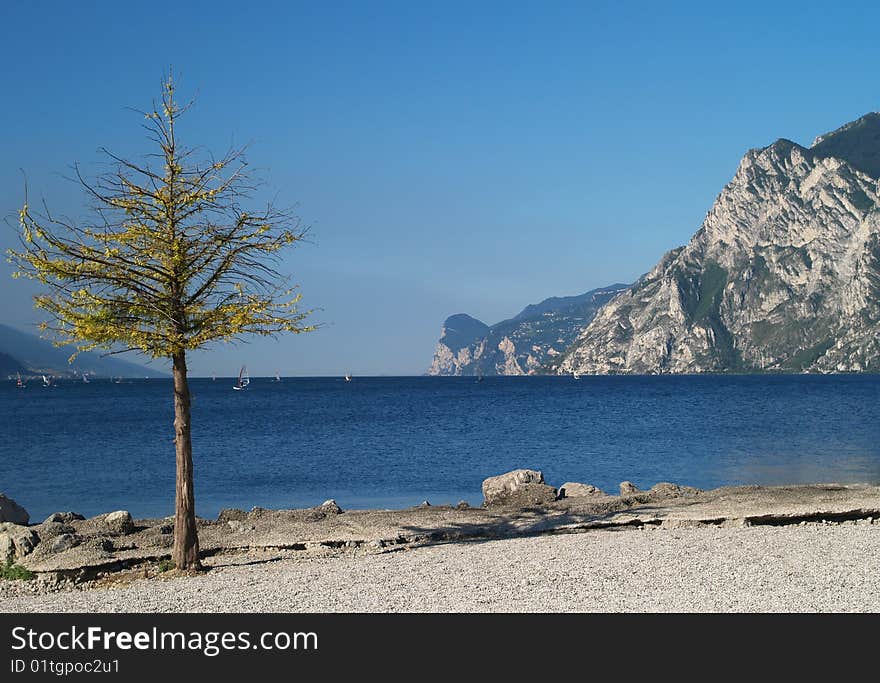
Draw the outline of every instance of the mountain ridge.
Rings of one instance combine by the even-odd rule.
[[[100,376],[143,377],[167,377],[168,373],[118,358],[102,357],[97,353],[85,352],[79,354],[73,364],[67,363],[74,347],[54,347],[51,342],[4,324],[0,323],[0,352],[10,357],[22,367],[6,372],[0,370],[0,374],[18,371],[36,374],[73,375],[75,370],[80,373],[84,372]]]
[[[880,114],[873,112],[817,138],[809,149],[784,138],[745,153],[732,180],[721,190],[706,217],[687,245],[670,251],[634,285],[608,302],[565,352],[550,365],[558,373],[662,373],[766,371],[856,372],[880,370],[880,212]]]
[[[566,297],[551,297],[525,307],[516,315],[490,326],[466,314],[461,313],[448,317],[444,323],[428,375],[517,375],[542,373],[548,359],[562,352],[580,330],[611,297],[627,285],[617,284]]]

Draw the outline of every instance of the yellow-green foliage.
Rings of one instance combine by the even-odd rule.
[[[161,160],[161,170],[145,162],[138,164],[108,154],[117,168],[92,184],[79,177],[97,208],[91,224],[77,225],[48,213],[36,214],[26,201],[20,212],[21,248],[8,251],[16,270],[13,276],[35,279],[47,286],[46,293],[34,298],[37,307],[50,313],[53,322],[43,326],[54,332],[57,344],[75,344],[79,352],[95,348],[134,349],[154,357],[165,357],[215,341],[228,341],[246,334],[270,335],[286,331],[297,333],[314,329],[302,323],[308,312],[298,312],[299,295],[294,288],[279,287],[280,277],[273,267],[280,250],[303,239],[305,233],[296,217],[268,205],[257,211],[244,210],[255,185],[249,180],[242,151],[231,151],[221,159],[197,160],[194,151],[179,146],[174,124],[188,107],[178,106],[171,77],[163,86],[161,103],[143,116],[156,150],[149,158]]]

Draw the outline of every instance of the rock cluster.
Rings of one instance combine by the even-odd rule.
[[[11,563],[16,562],[39,549],[42,554],[54,554],[63,552],[80,545],[84,541],[81,532],[93,537],[96,548],[106,552],[113,551],[114,545],[111,536],[123,536],[133,533],[136,529],[129,511],[119,510],[87,521],[83,515],[73,512],[55,512],[41,523],[34,526],[27,526],[27,521],[16,523],[9,521],[0,522],[0,563]],[[9,514],[20,520],[27,520],[28,516],[21,506],[3,495],[4,514]],[[86,526],[82,530],[78,528],[80,522],[85,522]]]
[[[551,503],[566,498],[585,498],[606,499],[612,497],[599,488],[589,484],[574,482],[566,482],[557,489],[545,483],[542,471],[528,469],[519,469],[485,479],[482,486],[485,507],[526,507]],[[701,493],[701,489],[664,482],[657,483],[649,491],[643,491],[630,481],[624,481],[619,484],[619,496],[636,502],[660,501],[666,499],[692,496]]]

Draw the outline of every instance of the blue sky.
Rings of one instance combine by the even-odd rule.
[[[568,295],[640,276],[667,250],[688,241],[745,151],[784,136],[802,143],[878,107],[879,7],[850,2],[846,9],[802,3],[402,2],[182,2],[169,5],[13,1],[4,3],[0,19],[0,92],[0,215],[14,215],[22,200],[22,168],[34,195],[43,195],[55,211],[83,216],[86,199],[62,177],[76,160],[89,172],[100,171],[100,145],[128,157],[150,151],[131,107],[148,107],[169,64],[181,75],[181,91],[199,98],[184,124],[185,141],[221,152],[232,143],[251,143],[249,160],[264,173],[281,204],[298,204],[298,213],[311,228],[312,243],[291,251],[282,268],[301,284],[305,306],[318,308],[319,332],[217,348],[192,357],[193,374],[232,374],[245,362],[253,375],[420,374],[427,368],[444,317],[463,311],[492,324],[547,296]],[[35,322],[28,285],[9,279],[6,263],[0,271],[1,321],[21,327]],[[1,247],[12,245],[13,230],[2,225]]]

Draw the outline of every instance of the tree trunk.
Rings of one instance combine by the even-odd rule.
[[[199,548],[196,525],[193,480],[193,469],[190,419],[191,415],[191,401],[187,375],[185,352],[181,351],[173,355],[173,367],[174,389],[176,461],[176,487],[174,541],[172,559],[177,569],[200,569]]]

